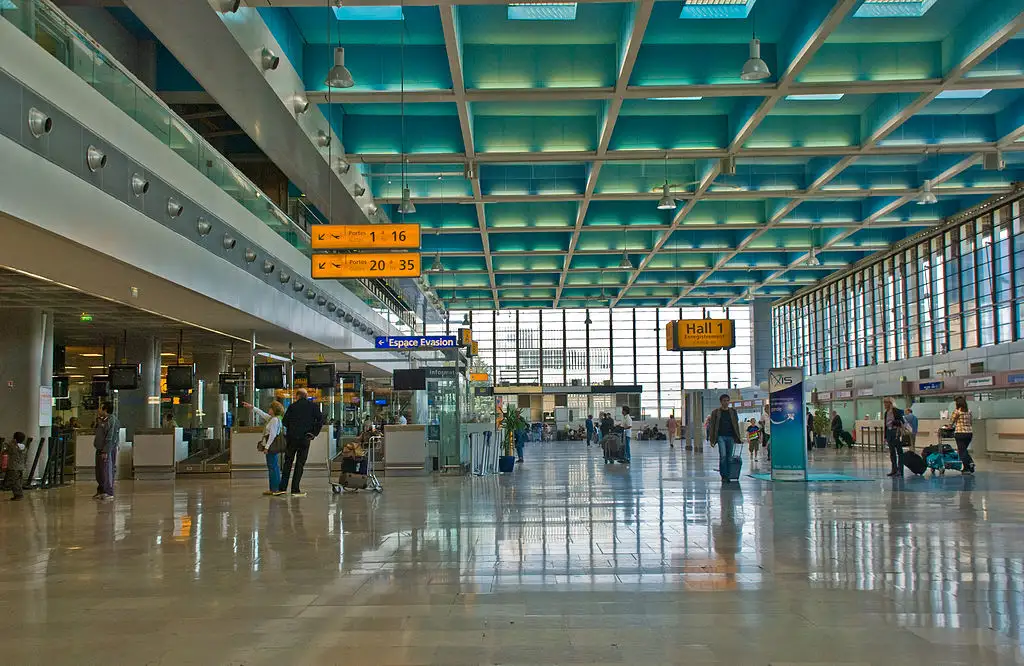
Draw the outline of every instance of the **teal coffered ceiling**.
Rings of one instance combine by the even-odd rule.
[[[754,296],[783,297],[1024,180],[1024,0],[766,0],[696,3],[646,2],[577,2],[574,20],[510,20],[507,5],[490,0],[437,4],[421,0],[392,12],[378,0],[346,0],[344,6],[404,16],[403,20],[339,20],[327,5],[311,0],[247,0],[261,15],[343,143],[346,157],[362,171],[378,204],[394,218],[405,182],[418,211],[405,217],[424,226],[423,251],[445,267],[429,279],[451,308],[647,305],[721,305],[745,302]],[[334,45],[343,45],[356,86],[328,92],[323,83]],[[740,77],[755,33],[770,76],[749,82]],[[174,68],[173,58],[156,76],[180,97],[198,86]],[[983,158],[999,151],[1004,168],[984,168]],[[666,181],[675,209],[657,209]],[[938,202],[917,205],[926,186]],[[807,265],[812,252],[821,264]]]

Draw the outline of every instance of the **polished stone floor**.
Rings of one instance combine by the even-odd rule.
[[[198,480],[122,483],[114,504],[90,502],[91,485],[30,493],[24,503],[0,503],[0,664],[70,665],[284,665],[653,664],[1024,664],[1024,467],[995,472],[983,461],[977,477],[881,479],[888,460],[874,453],[815,453],[814,468],[870,477],[871,481],[776,485],[748,478],[723,489],[713,469],[718,457],[668,450],[664,443],[635,444],[633,468],[603,465],[598,449],[575,443],[528,444],[527,461],[511,477],[384,479],[385,493],[331,496],[324,478],[308,477],[307,498],[265,498],[257,481]]]

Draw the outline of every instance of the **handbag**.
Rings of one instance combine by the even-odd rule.
[[[284,453],[287,447],[285,436],[279,432],[267,449],[267,454],[277,454]]]

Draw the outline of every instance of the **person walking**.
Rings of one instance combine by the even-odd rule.
[[[843,421],[837,411],[833,411],[830,426],[835,445],[837,449],[842,448],[844,442],[847,447],[852,449],[854,443],[852,438],[849,433],[844,430],[843,425]]]
[[[595,437],[595,428],[594,424],[593,415],[588,415],[585,424],[587,443],[587,447],[591,446],[592,441]]]
[[[809,452],[814,449],[814,441],[815,437],[814,428],[814,416],[809,407],[806,411],[807,448]]]
[[[622,409],[622,423],[624,443],[624,455],[626,464],[631,462],[631,448],[632,428],[633,420],[631,416],[629,407],[624,406]]]
[[[296,391],[295,399],[285,412],[282,422],[286,436],[286,449],[280,484],[276,495],[283,495],[287,493],[289,480],[294,462],[294,473],[291,480],[291,496],[302,497],[307,494],[302,492],[300,484],[311,441],[320,433],[324,423],[324,417],[318,405],[309,398],[306,390],[301,388]]]
[[[903,476],[903,452],[905,427],[904,412],[894,406],[892,398],[887,397],[883,400],[884,414],[884,437],[890,453],[891,469],[889,477]]]
[[[114,476],[121,423],[113,413],[114,409],[111,401],[103,401],[98,407],[94,436],[95,460],[95,472],[97,484],[97,491],[93,498],[102,501],[112,501],[114,497]]]
[[[709,440],[712,447],[719,446],[719,472],[724,484],[729,481],[729,466],[733,455],[734,447],[740,435],[738,415],[735,409],[730,406],[730,398],[728,394],[721,394],[720,399],[720,406],[712,411],[709,420]]]
[[[275,440],[282,431],[282,417],[285,412],[283,404],[275,400],[269,406],[269,413],[247,402],[243,402],[243,407],[253,409],[255,416],[265,422],[263,436],[257,448],[260,452],[265,454],[268,472],[269,490],[264,491],[263,495],[272,495],[278,492],[281,482],[280,451],[271,452],[271,448]]]
[[[975,471],[975,465],[969,450],[973,437],[973,419],[964,396],[956,396],[955,401],[955,409],[952,416],[951,425],[953,429],[958,452],[962,465],[962,475],[973,475]]]
[[[765,403],[761,416],[760,425],[762,430],[763,436],[762,444],[766,452],[768,461],[771,461],[771,447],[770,443],[771,437],[771,421],[769,411],[769,406]]]
[[[912,409],[909,407],[905,410],[904,417],[905,422],[909,429],[909,448],[914,449],[916,445],[916,436],[917,438],[919,424],[917,416],[913,414]]]
[[[746,424],[746,435],[748,443],[748,451],[753,462],[757,460],[762,438],[762,432],[755,418],[750,418]]]
[[[671,412],[666,425],[667,437],[670,448],[674,448],[674,442],[678,432],[678,423],[673,412]]]

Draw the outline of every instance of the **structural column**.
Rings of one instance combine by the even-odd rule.
[[[7,438],[19,430],[34,440],[28,451],[30,467],[42,440],[50,435],[49,405],[41,416],[41,387],[52,387],[53,333],[52,315],[35,308],[17,308],[4,311],[0,317],[0,389],[6,392],[0,403],[0,432]],[[44,446],[36,471],[36,479],[45,467],[47,452]],[[40,427],[40,420],[45,420],[45,424]]]
[[[196,365],[197,389],[194,393],[194,411],[197,425],[207,428],[214,428],[214,437],[223,441],[226,400],[219,394],[219,376],[224,370],[226,359],[226,355],[222,353],[193,354]]]
[[[751,330],[753,385],[758,386],[763,382],[768,382],[768,373],[773,364],[773,342],[771,301],[767,299],[753,299],[751,307]]]
[[[141,381],[139,390],[118,390],[117,401],[117,414],[120,421],[127,430],[129,440],[133,439],[135,430],[141,428],[155,428],[160,426],[161,368],[160,341],[152,336],[129,339],[123,359],[117,359],[118,362],[139,363],[141,372]]]

